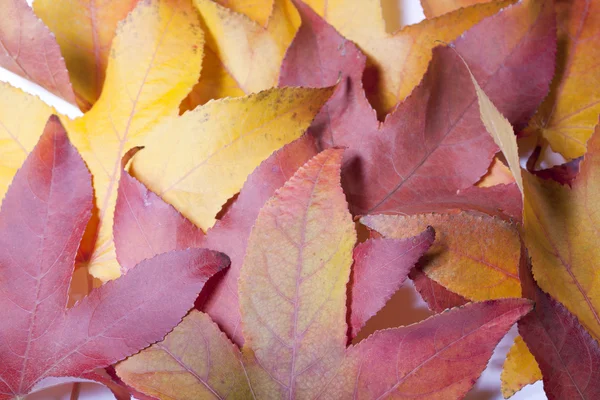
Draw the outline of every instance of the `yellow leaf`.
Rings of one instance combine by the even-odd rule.
[[[192,310],[172,332],[162,341],[127,359],[116,366],[117,373],[127,384],[148,395],[163,399],[193,400],[215,398],[248,399],[252,397],[245,375],[240,353],[238,349],[206,314]]]
[[[21,166],[29,153],[37,143],[47,123],[49,116],[55,112],[53,108],[47,105],[37,97],[25,93],[5,83],[0,82],[0,200],[3,198],[16,172]]]
[[[121,158],[130,148],[145,144],[145,140],[152,127],[166,117],[177,115],[179,104],[197,80],[201,66],[203,37],[195,10],[187,0],[150,0],[141,2],[118,29],[113,43],[102,95],[92,109],[82,117],[73,121],[64,121],[72,141],[81,153],[92,173],[98,212],[99,224],[92,233],[92,242],[96,244],[90,257],[90,272],[96,277],[104,281],[116,278],[121,274],[116,260],[112,235],[113,212],[116,200],[116,191],[121,169]]]
[[[154,130],[145,143],[146,148],[134,157],[131,168],[134,175],[198,226],[205,230],[214,224],[215,217],[225,202],[240,190],[248,175],[274,151],[301,136],[309,126],[313,118],[332,93],[333,89],[282,88],[270,90],[245,97],[212,101],[180,116],[168,118]]]
[[[534,357],[523,340],[521,336],[517,336],[514,343],[509,352],[505,361],[501,377],[501,388],[504,398],[509,398],[528,384],[532,384],[542,379],[542,373]]]
[[[302,167],[262,208],[251,233],[239,281],[240,305],[245,342],[243,350],[244,362],[247,366],[249,379],[258,398],[315,398],[334,377],[345,353],[346,331],[346,288],[352,262],[352,252],[356,239],[355,229],[340,182],[340,173],[343,150],[331,149],[322,152]]]
[[[273,9],[274,1],[276,0],[215,0],[215,2],[236,12],[245,15],[250,19],[262,26],[266,26]]]
[[[579,157],[586,152],[586,143],[592,134],[597,123],[600,112],[600,91],[598,91],[596,82],[600,81],[600,70],[597,66],[597,61],[600,56],[600,47],[597,42],[600,35],[600,3],[595,1],[581,0],[554,2],[557,15],[558,50],[556,75],[552,83],[551,91],[530,123],[528,129],[539,135],[548,142],[553,150],[561,154],[569,160]]]
[[[35,12],[51,30],[55,35],[65,59],[73,87],[76,93],[79,105],[85,110],[89,109],[96,101],[100,95],[104,81],[112,41],[114,37],[118,22],[125,18],[130,11],[134,8],[138,0],[104,0],[100,2],[93,0],[35,0],[33,4]]]
[[[457,214],[425,214],[410,216],[377,215],[362,217],[361,222],[370,228],[389,238],[406,238],[420,233],[428,226],[432,226],[436,232],[436,240],[422,260],[424,271],[431,278],[451,291],[475,301],[521,296],[521,289],[518,271],[521,249],[519,234],[514,226],[497,218],[485,215],[475,216],[465,212]]]
[[[421,4],[423,8],[424,13],[427,18],[434,18],[461,8],[467,7],[475,4],[486,3],[491,1],[489,0],[420,0]]]
[[[289,0],[274,0],[272,12],[266,26],[250,19],[245,15],[237,13],[210,0],[195,0],[206,32],[206,47],[211,51],[206,51],[206,65],[211,67],[211,73],[204,74],[199,83],[193,90],[204,94],[196,95],[203,100],[209,92],[213,99],[237,95],[241,92],[246,94],[255,93],[276,86],[282,61],[299,25],[299,15]],[[199,104],[187,103],[184,109],[190,109]]]
[[[436,19],[423,21],[418,24],[407,26],[394,34],[387,33],[381,11],[380,0],[337,0],[333,1],[311,0],[306,2],[348,39],[354,41],[367,55],[377,69],[380,76],[377,89],[379,96],[370,100],[379,113],[387,113],[400,101],[404,100],[421,80],[432,57],[432,50],[440,41],[449,42],[484,18],[492,15],[502,8],[510,4],[512,0],[479,5],[455,11]]]
[[[513,130],[512,126],[506,118],[500,113],[480,86],[463,58],[463,61],[467,67],[477,95],[480,113],[480,117],[486,129],[503,153],[507,161],[513,176],[522,194],[523,192],[523,184],[516,137]]]
[[[580,165],[580,172],[570,188],[549,180],[545,180],[524,172],[525,203],[524,214],[525,242],[532,260],[532,266],[534,277],[541,289],[563,304],[570,312],[576,315],[581,323],[596,340],[600,340],[600,292],[598,288],[600,255],[598,244],[598,236],[600,229],[600,186],[600,127],[588,144],[588,151]]]

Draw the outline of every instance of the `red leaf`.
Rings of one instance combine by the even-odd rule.
[[[441,312],[447,309],[463,305],[469,302],[468,300],[458,294],[450,291],[430,278],[419,268],[416,268],[411,271],[410,276],[417,290],[423,299],[428,305],[431,310],[437,313]]]
[[[181,250],[192,247],[200,247],[204,238],[204,233],[184,217],[173,207],[165,202],[157,195],[149,190],[141,183],[124,170],[120,179],[114,221],[114,236],[117,258],[121,267],[121,271],[125,273],[141,261],[161,253],[174,250]],[[136,148],[126,154],[122,164],[126,164],[129,160],[139,149]]]
[[[572,314],[560,303],[541,290],[532,278],[529,264],[520,271],[523,288],[523,294],[536,302],[535,310],[518,322],[519,332],[537,361],[542,372],[545,392],[550,400],[571,399],[600,399],[600,347],[594,338],[582,327],[577,318]]]
[[[97,289],[70,309],[66,310],[67,294],[76,252],[89,217],[92,204],[92,190],[89,173],[81,157],[70,143],[57,117],[51,117],[39,142],[17,174],[3,202],[0,214],[0,320],[0,358],[3,364],[0,373],[0,399],[26,395],[36,383],[46,377],[82,377],[97,368],[104,367],[136,352],[161,338],[175,326],[189,309],[205,281],[213,274],[227,265],[228,259],[222,254],[202,249],[193,249],[165,254],[143,262],[123,277]]]
[[[317,117],[310,131],[318,139],[320,147],[348,146],[344,162],[343,183],[354,212],[359,214],[421,211],[425,203],[428,211],[440,211],[459,206],[496,214],[506,207],[485,188],[462,193],[462,198],[457,199],[457,191],[469,188],[485,173],[497,148],[480,120],[476,96],[468,72],[454,51],[447,48],[436,49],[428,71],[422,82],[381,124],[366,99],[361,79],[365,58],[352,43],[344,39],[305,5],[299,4],[303,24],[286,55],[281,72],[280,85],[321,86],[334,84],[341,78],[338,88]],[[524,125],[547,93],[554,69],[555,38],[555,17],[551,3],[533,0],[508,7],[500,13],[481,22],[456,41],[455,47],[464,57],[476,77],[499,110],[518,128]],[[518,25],[509,39],[505,38],[508,27]],[[476,194],[474,201],[464,197],[468,194]],[[528,29],[521,28],[525,20]]]
[[[435,238],[435,231],[430,227],[418,236],[406,239],[370,239],[356,246],[353,253],[354,263],[352,272],[353,276],[351,288],[351,300],[350,339],[354,338],[369,319],[379,311],[399,288],[406,279],[410,271],[419,258],[428,250]]]
[[[2,18],[0,18],[0,66],[33,82],[71,103],[76,105],[76,99],[73,91],[64,59],[61,54],[60,48],[54,36],[47,27],[35,14],[25,0],[0,0],[0,10],[2,10]]]

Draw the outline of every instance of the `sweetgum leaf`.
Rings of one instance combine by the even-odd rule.
[[[486,172],[497,149],[480,119],[476,93],[467,70],[452,49],[437,48],[424,79],[411,95],[380,123],[365,97],[361,79],[365,58],[352,44],[338,34],[305,6],[299,5],[304,22],[289,50],[282,66],[280,85],[326,86],[341,80],[335,93],[316,118],[310,130],[318,140],[321,147],[344,146],[348,148],[343,167],[343,183],[354,214],[445,211],[450,208],[468,208],[499,215],[502,209],[516,216],[520,213],[514,185],[498,186],[493,189],[472,187]],[[522,128],[546,94],[553,70],[555,18],[551,3],[531,0],[506,8],[500,13],[481,22],[456,41],[455,46],[469,64],[491,99],[510,122]],[[515,26],[509,38],[505,38],[506,26]],[[480,55],[491,48],[496,50],[488,58]]]
[[[600,93],[592,83],[600,78],[600,69],[595,67],[600,51],[595,41],[600,34],[600,2],[585,0],[575,0],[571,1],[559,0],[554,2],[557,14],[557,33],[559,46],[557,57],[557,69],[549,96],[545,100],[528,126],[529,131],[538,135],[542,142],[547,142],[553,150],[561,154],[569,160],[582,156],[586,150],[586,143],[594,131],[600,111]]]
[[[525,230],[524,239],[532,259],[533,274],[541,289],[563,304],[568,310],[574,314],[593,337],[600,338],[600,291],[596,288],[597,276],[596,261],[600,255],[597,244],[598,220],[598,171],[600,171],[600,136],[597,131],[588,144],[588,151],[580,164],[580,172],[569,188],[553,181],[541,179],[528,173],[524,173],[525,192],[524,225]]]
[[[346,348],[346,285],[350,272],[352,249],[356,236],[340,183],[342,153],[341,149],[328,149],[316,156],[303,166],[262,208],[251,233],[240,279],[240,298],[245,344],[241,352],[202,314],[192,313],[163,341],[119,364],[116,371],[126,383],[141,391],[160,398],[171,398],[182,386],[184,398],[197,398],[210,393],[222,397],[231,392],[258,398],[306,397],[341,398],[372,398],[390,393],[397,397],[444,398],[460,398],[468,391],[486,364],[496,344],[514,322],[531,309],[531,303],[523,299],[508,299],[468,305],[412,326],[378,332],[355,347]]]
[[[416,268],[411,271],[410,276],[417,290],[423,299],[428,305],[429,309],[437,313],[439,313],[447,309],[463,305],[468,303],[468,300],[461,296],[447,289],[430,278],[419,268]]]
[[[306,1],[318,14],[322,16],[346,38],[355,42],[368,57],[375,68],[376,80],[376,91],[368,96],[380,115],[384,115],[395,107],[397,103],[403,101],[420,82],[432,57],[432,49],[441,41],[450,42],[483,19],[492,15],[508,5],[511,1],[494,2],[461,9],[434,20],[424,20],[417,24],[406,26],[393,34],[387,33],[380,0],[347,0],[343,2],[325,2],[317,0]]]
[[[521,278],[523,282],[523,295],[537,302],[534,311],[519,322],[519,331],[538,363],[543,375],[544,389],[549,400],[568,399],[597,399],[600,395],[600,348],[597,341],[591,336],[579,322],[576,316],[572,314],[559,302],[551,297],[540,289],[535,282],[531,274],[530,265],[525,264],[521,269]]]
[[[25,0],[0,0],[0,7],[2,14],[0,19],[0,66],[33,82],[71,103],[76,105],[76,99],[69,78],[69,74],[59,46],[54,36],[47,27],[35,14]]]
[[[105,0],[101,1],[79,0],[36,0],[33,4],[35,13],[47,24],[55,36],[65,60],[73,86],[77,96],[78,103],[83,110],[88,110],[99,98],[102,90],[112,42],[118,25],[137,4],[139,0]]]
[[[354,263],[352,268],[350,313],[350,339],[354,338],[369,319],[378,312],[398,289],[406,279],[410,271],[420,257],[430,248],[435,238],[434,228],[428,227],[421,233],[411,238],[401,239],[391,239],[375,238],[359,244],[355,248],[353,254]]]
[[[78,246],[91,213],[93,195],[90,175],[81,157],[69,141],[57,117],[51,117],[39,142],[16,175],[3,203],[0,213],[0,320],[0,355],[3,365],[0,375],[0,398],[6,399],[26,395],[37,382],[47,377],[89,377],[89,372],[109,365],[159,340],[177,324],[192,305],[194,300],[208,278],[228,265],[229,260],[223,254],[202,249],[192,249],[164,254],[141,263],[123,278],[97,289],[70,309],[66,309],[68,289]]]
[[[112,234],[113,219],[122,157],[130,148],[145,144],[148,134],[158,122],[169,116],[177,115],[179,105],[198,78],[202,56],[203,35],[195,10],[187,0],[142,0],[118,28],[112,46],[101,96],[91,109],[83,117],[72,120],[63,120],[73,143],[81,153],[93,176],[96,214],[86,233],[86,239],[82,245],[80,261],[88,262],[91,274],[104,281],[117,278],[120,271],[116,258]]]

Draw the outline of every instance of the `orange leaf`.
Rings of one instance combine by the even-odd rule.
[[[411,216],[396,216],[388,215],[366,216],[361,219],[364,224],[389,238],[402,238],[412,236],[431,225],[436,231],[436,240],[421,262],[423,269],[428,276],[453,292],[472,300],[485,300],[509,297],[520,297],[521,289],[518,272],[521,250],[521,245],[518,232],[513,225],[497,218],[484,215],[475,216],[466,212],[456,214],[423,214]]]

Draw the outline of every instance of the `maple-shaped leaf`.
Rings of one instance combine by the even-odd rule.
[[[37,142],[50,116],[55,110],[37,97],[26,93],[0,81],[0,199],[3,198],[15,174]]]
[[[393,110],[396,104],[404,100],[420,82],[432,57],[432,49],[438,45],[440,41],[450,42],[483,19],[492,15],[508,5],[511,1],[493,2],[462,9],[432,20],[424,20],[417,24],[407,26],[392,34],[387,32],[379,0],[352,0],[341,2],[324,2],[313,0],[306,1],[318,14],[322,16],[346,38],[356,43],[368,57],[375,70],[369,72],[376,75],[376,89],[369,99],[381,116]],[[503,36],[509,28],[505,26],[502,30]],[[355,18],[358,14],[362,18]]]
[[[112,42],[119,22],[136,6],[139,0],[105,0],[101,1],[79,0],[36,0],[33,4],[35,13],[47,24],[55,36],[66,62],[79,105],[84,110],[88,110],[99,98],[102,90]]]
[[[16,175],[3,203],[0,213],[0,317],[3,322],[0,326],[0,357],[2,361],[0,372],[0,399],[25,396],[36,383],[47,377],[88,377],[94,369],[110,365],[161,339],[177,324],[192,305],[194,300],[208,278],[228,265],[229,260],[223,254],[203,249],[191,249],[163,254],[141,263],[122,278],[97,289],[70,309],[66,309],[68,290],[78,246],[91,213],[93,195],[90,175],[80,155],[70,143],[57,117],[51,117],[39,142]]]
[[[357,245],[354,249],[353,256],[354,262],[352,270],[350,301],[350,339],[354,338],[369,319],[377,313],[400,287],[419,258],[430,248],[435,238],[434,228],[426,227],[425,231],[412,237],[397,239],[373,238]]]
[[[178,106],[198,78],[202,56],[203,36],[195,10],[187,0],[142,0],[118,28],[112,46],[101,97],[83,117],[72,120],[63,120],[72,141],[82,155],[93,175],[96,211],[82,245],[80,260],[90,264],[91,274],[103,280],[113,279],[119,276],[119,268],[115,258],[112,236],[113,215],[122,157],[130,148],[144,144],[148,134],[156,124],[166,117],[178,114]]]
[[[541,289],[549,294],[564,305],[596,339],[600,339],[600,291],[596,286],[597,276],[596,261],[600,256],[597,245],[598,226],[600,226],[598,204],[597,198],[600,193],[596,183],[600,178],[597,174],[600,169],[600,136],[598,127],[596,133],[588,144],[588,151],[581,162],[579,174],[569,187],[550,180],[545,180],[524,172],[525,194],[524,219],[524,240],[532,259],[534,277]]]
[[[597,342],[578,321],[577,317],[572,314],[559,302],[551,297],[540,289],[535,282],[531,274],[530,264],[524,262],[520,271],[523,288],[523,295],[536,302],[535,310],[518,323],[519,331],[538,363],[543,375],[544,389],[549,400],[570,399],[597,399],[600,395],[600,347]]]
[[[212,0],[193,0],[199,12],[207,37],[205,49],[206,54],[202,68],[207,68],[189,96],[182,104],[183,110],[189,110],[212,99],[255,93],[276,86],[282,59],[293,38],[298,26],[298,16],[290,0],[274,0],[271,7],[259,12],[270,11],[265,25],[261,16],[258,22],[235,11],[241,11],[238,7],[234,7],[234,11]]]
[[[354,347],[346,349],[346,286],[349,276],[356,233],[340,183],[342,150],[332,149],[320,153],[303,166],[262,208],[251,232],[240,280],[240,300],[245,343],[241,352],[219,333],[214,324],[202,314],[192,313],[163,341],[117,365],[116,370],[122,379],[137,390],[159,398],[170,398],[183,389],[188,397],[197,398],[210,394],[224,398],[230,393],[259,398],[303,397],[346,398],[354,394],[360,398],[371,398],[387,394],[428,397],[432,394],[445,398],[459,398],[468,391],[487,362],[496,344],[514,322],[531,309],[531,304],[521,299],[511,299],[468,305],[412,326],[379,332]]]
[[[0,19],[0,66],[40,86],[71,103],[76,105],[76,98],[69,78],[69,74],[59,46],[55,38],[48,28],[35,14],[25,0],[0,0],[0,7],[2,14]]]
[[[575,0],[571,1],[559,0],[555,2],[557,16],[558,40],[557,69],[550,93],[538,110],[528,127],[529,132],[538,135],[543,144],[548,143],[553,150],[561,154],[569,160],[582,156],[586,150],[586,143],[591,136],[597,123],[600,110],[600,94],[590,82],[596,82],[600,77],[600,71],[595,66],[596,60],[600,53],[595,43],[600,33],[600,2],[585,0]]]
[[[471,208],[491,214],[509,213],[518,218],[520,214],[520,196],[515,184],[483,188],[472,186],[486,173],[497,148],[481,121],[476,92],[468,71],[456,53],[450,48],[437,48],[424,79],[411,95],[380,123],[365,96],[361,81],[365,58],[352,43],[346,40],[305,6],[299,5],[304,22],[284,59],[280,80],[281,85],[325,86],[341,80],[334,94],[316,118],[310,131],[319,141],[320,147],[345,146],[349,149],[344,163],[343,182],[353,212],[357,214],[442,211],[452,208]],[[555,18],[551,3],[530,0],[507,8],[477,25],[456,41],[455,47],[468,63],[486,92],[511,123],[523,127],[545,95],[553,71]],[[510,42],[505,38],[506,26],[519,26],[511,31]],[[493,56],[480,56],[494,47]]]
[[[249,235],[261,207],[302,165],[317,153],[314,141],[311,137],[305,135],[274,153],[267,159],[249,176],[238,197],[227,212],[208,232],[206,236],[174,208],[125,172],[121,178],[115,214],[115,239],[118,258],[124,271],[144,259],[152,257],[162,251],[181,249],[194,245],[215,249],[228,254],[231,260],[231,266],[223,276],[212,281],[211,290],[199,300],[198,307],[207,313],[236,344],[242,344],[237,284]]]
[[[459,9],[477,4],[489,2],[491,0],[420,0],[424,13],[427,18],[433,18],[438,17],[442,15]]]
[[[436,232],[436,241],[421,260],[420,265],[428,276],[453,292],[473,301],[478,301],[511,297],[520,297],[521,291],[518,269],[521,253],[521,242],[516,226],[497,218],[484,215],[474,215],[466,212],[455,214],[422,214],[409,216],[395,215],[374,215],[361,218],[362,223],[386,237],[398,239],[413,236],[430,225]]]

